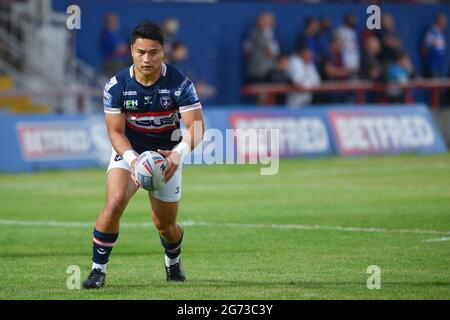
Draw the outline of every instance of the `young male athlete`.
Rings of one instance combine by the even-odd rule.
[[[152,220],[159,232],[161,243],[165,251],[165,268],[167,281],[183,282],[186,278],[180,260],[181,247],[183,236],[183,228],[176,222],[179,200],[181,195],[182,163],[183,157],[191,151],[203,138],[204,124],[202,107],[192,82],[174,67],[163,63],[164,53],[164,36],[159,26],[150,22],[142,22],[133,30],[131,44],[133,65],[121,71],[106,84],[104,92],[104,108],[106,125],[113,149],[107,176],[107,194],[106,203],[96,221],[93,234],[93,244],[92,271],[82,286],[87,289],[101,287],[105,284],[106,268],[112,249],[118,238],[120,219],[130,199],[138,189],[138,185],[131,174],[138,155],[147,150],[157,151],[167,158],[168,166],[165,176],[166,184],[160,189],[149,193]],[[180,117],[189,133],[182,136],[180,132]]]

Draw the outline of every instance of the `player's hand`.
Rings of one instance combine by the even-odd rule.
[[[180,156],[177,151],[169,150],[162,150],[158,149],[158,153],[159,153],[167,158],[166,159],[168,162],[168,166],[165,172],[165,177],[164,181],[167,183],[172,177],[177,169],[180,163]]]
[[[139,184],[135,177],[135,166],[137,159],[136,159],[131,162],[131,177],[134,183],[139,187],[141,186]]]

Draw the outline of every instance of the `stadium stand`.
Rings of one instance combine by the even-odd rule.
[[[100,1],[83,3],[83,15],[81,30],[68,30],[66,25],[68,1],[37,0],[33,1],[4,1],[0,17],[0,70],[11,79],[12,84],[0,94],[12,106],[14,94],[26,95],[14,97],[26,105],[30,100],[35,104],[47,105],[50,111],[68,113],[97,112],[101,110],[98,102],[106,79],[102,72],[104,63],[99,42],[103,20],[93,17],[103,17],[109,12],[115,12],[121,21],[121,33],[126,42],[132,26],[141,19],[150,19],[158,22],[175,21],[172,25],[176,29],[171,41],[177,40],[187,44],[189,51],[187,63],[193,74],[199,74],[217,93],[208,100],[208,105],[250,104],[257,102],[266,104],[284,102],[270,95],[275,92],[279,94],[293,93],[304,88],[285,86],[265,76],[257,81],[264,84],[258,89],[255,85],[245,86],[249,81],[248,68],[254,59],[248,60],[248,56],[255,55],[255,49],[247,50],[251,44],[246,37],[252,29],[256,18],[264,13],[273,19],[270,47],[273,51],[268,72],[277,77],[283,74],[276,66],[277,55],[290,56],[297,51],[304,24],[309,20],[318,21],[319,30],[308,43],[314,43],[316,67],[321,73],[322,86],[310,88],[315,94],[312,102],[327,102],[316,98],[324,97],[326,93],[349,91],[353,93],[349,100],[359,102],[388,102],[385,90],[392,86],[385,83],[390,61],[384,57],[391,38],[398,37],[402,51],[408,54],[419,78],[396,84],[406,91],[400,100],[427,102],[437,108],[449,103],[443,88],[447,88],[448,65],[442,68],[441,78],[430,80],[422,79],[425,61],[421,49],[426,33],[438,12],[449,17],[450,7],[446,5],[416,5],[404,10],[404,4],[394,3],[383,4],[383,19],[392,18],[395,28],[389,35],[388,30],[381,32],[368,32],[365,27],[367,1],[347,1],[339,4],[335,1],[320,1],[321,6],[301,1],[219,1],[213,6],[203,3],[182,3],[183,1],[153,4],[150,0],[144,5],[153,7],[150,11],[142,10],[143,2],[125,1],[112,4]],[[339,55],[330,58],[329,44],[336,30],[348,56],[355,39],[352,29],[358,38],[358,50],[354,51],[362,57],[364,67],[366,40],[373,36],[381,40],[381,56],[372,59],[371,64],[379,62],[383,71],[379,77],[368,78],[363,69],[348,76],[348,83],[328,83],[323,62],[326,58],[339,64]],[[346,29],[345,17],[357,20],[356,25]],[[448,40],[448,27],[442,30],[443,38]],[[367,91],[379,92],[374,99]],[[22,106],[11,110],[30,110]],[[410,15],[416,16],[414,23],[409,19]],[[290,83],[289,79],[283,79],[282,83]],[[337,80],[328,74],[329,80]],[[272,86],[264,82],[276,82]],[[199,37],[198,30],[203,30]],[[189,14],[194,10],[196,15]]]

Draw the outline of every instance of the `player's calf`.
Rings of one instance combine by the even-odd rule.
[[[166,280],[170,282],[170,281],[179,282],[184,282],[186,279],[185,274],[180,261],[181,248],[183,237],[183,232],[181,232],[181,236],[179,240],[172,243],[168,242],[160,233],[160,240],[165,252],[165,262]]]
[[[99,231],[95,226],[93,234],[93,243],[92,272],[88,277],[83,284],[83,287],[87,289],[94,288],[99,288],[103,286],[105,281],[107,264],[114,245],[116,243],[119,233],[107,233]]]

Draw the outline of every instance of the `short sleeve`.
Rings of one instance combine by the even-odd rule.
[[[122,107],[120,103],[120,97],[121,93],[116,77],[113,77],[105,86],[103,96],[103,100],[104,112],[108,114],[121,114],[122,112]]]
[[[194,85],[190,80],[186,78],[180,86],[181,90],[178,91],[174,94],[177,95],[178,93],[178,104],[180,113],[202,108],[202,106],[200,102]]]

